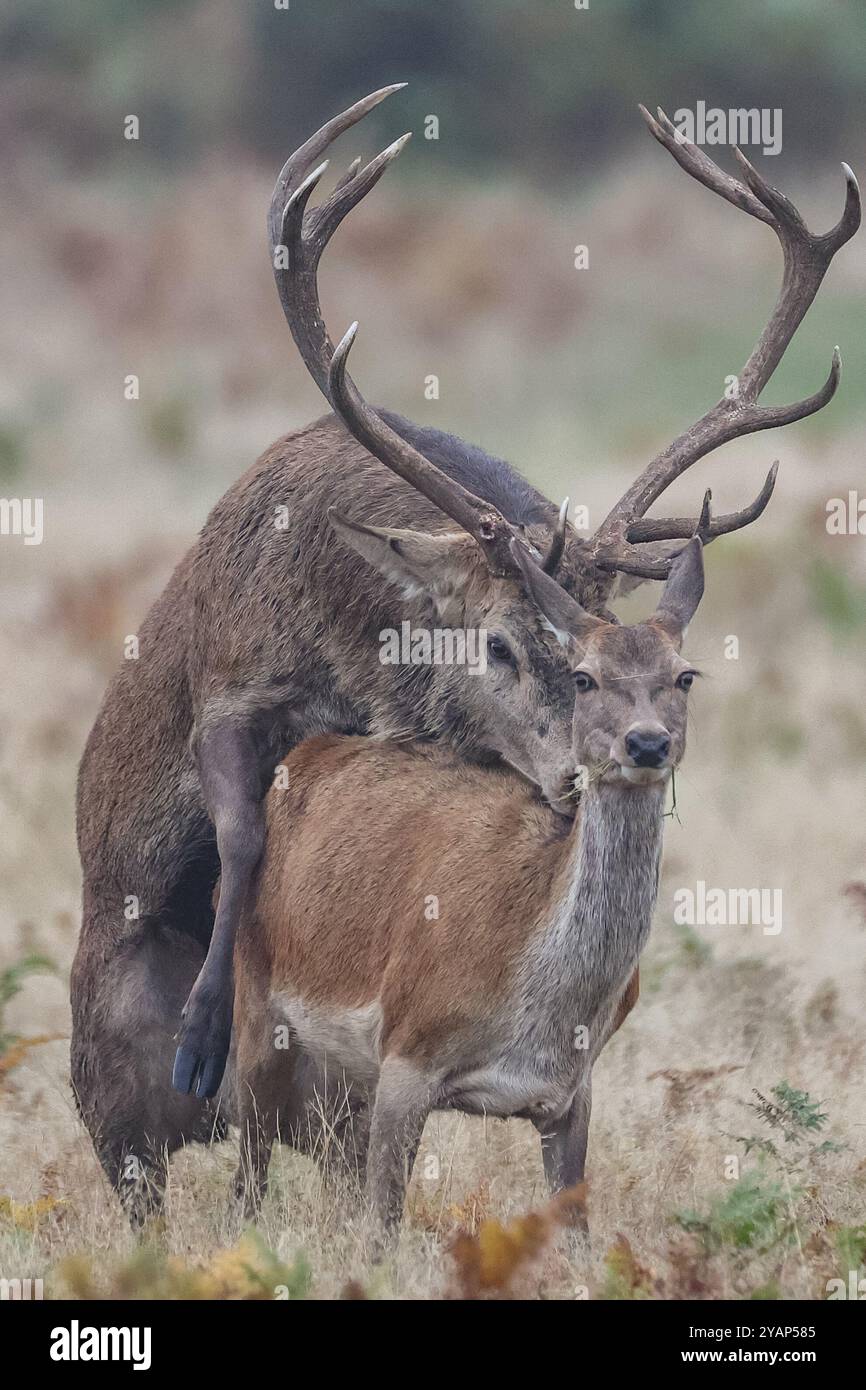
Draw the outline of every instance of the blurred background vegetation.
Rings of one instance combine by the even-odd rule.
[[[2,26],[11,104],[18,106],[24,128],[50,137],[57,151],[77,165],[118,155],[113,109],[147,112],[149,149],[161,162],[181,164],[217,142],[241,143],[270,159],[285,149],[285,133],[317,123],[357,94],[397,78],[414,84],[408,107],[417,118],[429,110],[448,114],[440,164],[490,177],[502,173],[566,175],[585,161],[601,166],[634,134],[633,105],[637,99],[669,105],[784,106],[787,137],[803,158],[860,130],[866,23],[856,0],[695,0],[592,0],[588,10],[576,12],[570,0],[439,0],[431,5],[407,0],[290,0],[282,11],[270,0],[76,0],[7,0]],[[79,119],[69,120],[69,100],[74,100]]]
[[[561,491],[602,453],[615,458],[653,447],[718,395],[722,379],[739,367],[775,293],[777,249],[770,236],[690,184],[648,137],[635,105],[757,107],[783,111],[783,151],[764,163],[769,175],[802,201],[814,226],[834,220],[843,196],[838,160],[866,167],[866,15],[847,0],[696,0],[596,0],[580,11],[568,0],[436,0],[291,0],[286,10],[267,0],[7,0],[0,22],[0,158],[6,171],[5,201],[15,205],[6,254],[17,279],[32,268],[54,308],[71,285],[90,333],[135,341],[128,370],[144,366],[148,380],[134,429],[164,457],[196,465],[196,445],[219,396],[236,417],[256,401],[287,402],[284,429],[319,408],[281,329],[261,230],[271,181],[285,154],[318,124],[367,91],[399,79],[411,85],[345,142],[368,154],[406,127],[417,137],[373,205],[356,213],[325,265],[324,292],[339,331],[357,314],[364,324],[355,364],[379,399],[517,455]],[[802,394],[822,379],[833,343],[841,341],[849,380],[866,372],[866,340],[860,328],[865,259],[849,249],[780,370],[773,391]],[[16,402],[0,401],[0,470],[10,473],[34,455],[29,430],[68,402],[65,347]],[[847,382],[831,414],[802,426],[800,438],[821,437],[862,408]],[[211,477],[224,481],[242,462],[210,455]],[[429,372],[440,376],[441,400],[431,409],[422,386]],[[574,271],[577,243],[590,246],[590,274]],[[123,120],[132,113],[140,120],[140,140],[123,140]],[[423,138],[428,115],[439,117],[439,139]],[[12,334],[12,358],[22,367],[20,336]]]

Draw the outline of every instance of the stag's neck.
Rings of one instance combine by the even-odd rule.
[[[545,998],[547,1011],[562,1009],[564,1015],[590,1028],[615,1002],[635,966],[648,937],[657,894],[663,830],[664,784],[628,788],[596,783],[585,793],[543,929],[532,953],[536,1003]]]

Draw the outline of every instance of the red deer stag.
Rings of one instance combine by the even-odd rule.
[[[366,1187],[377,1219],[390,1228],[400,1219],[406,1180],[428,1114],[435,1109],[532,1120],[540,1132],[546,1173],[554,1193],[583,1181],[594,1061],[616,1024],[616,1013],[648,936],[657,893],[665,788],[686,747],[687,693],[696,674],[678,648],[703,592],[702,542],[695,537],[676,558],[653,618],[630,628],[592,616],[521,555],[530,591],[566,649],[574,683],[573,758],[588,774],[571,830],[512,773],[471,768],[443,749],[333,736],[304,743],[287,758],[288,789],[271,791],[266,800],[267,847],[235,947],[237,1075],[242,1142],[236,1189],[254,1207],[264,1191],[271,1148],[282,1112],[296,1109],[294,1068],[306,1058],[372,1097]],[[289,1027],[290,1048],[275,1046],[278,1030]],[[439,909],[426,920],[431,894]]]
[[[345,371],[353,331],[335,352],[321,317],[316,278],[321,254],[342,219],[369,192],[402,147],[405,136],[361,169],[356,162],[319,207],[308,207],[328,145],[397,88],[374,93],[325,125],[288,160],[276,185],[268,222],[278,290],[294,341],[335,413],[278,442],[224,495],[139,630],[140,660],[125,663],[110,685],[82,758],[78,787],[78,840],[84,875],[82,930],[72,974],[72,1079],[78,1104],[103,1166],[137,1220],[158,1201],[167,1154],[184,1142],[210,1134],[214,1118],[202,1102],[218,1089],[230,1040],[233,992],[231,964],[237,923],[263,843],[262,803],[279,756],[306,737],[329,732],[406,736],[443,742],[470,762],[509,762],[554,796],[568,763],[571,692],[566,663],[537,614],[510,546],[515,535],[527,543],[547,573],[592,613],[604,614],[618,571],[651,579],[667,575],[673,542],[695,532],[694,519],[647,519],[644,514],[671,481],[720,442],[807,415],[830,399],[838,381],[838,359],[822,391],[791,407],[760,407],[756,400],[815,293],[833,253],[856,230],[860,208],[852,175],[843,219],[827,237],[811,236],[790,204],[744,162],[745,185],[726,176],[693,146],[677,144],[669,125],[653,123],[653,131],[694,176],[776,230],[785,252],[785,278],[778,304],[742,375],[739,399],[721,401],[642,472],[589,541],[578,537],[553,505],[506,464],[448,435],[369,407]],[[483,679],[463,665],[389,666],[379,662],[379,633],[406,620],[418,627],[437,621],[490,634],[489,663]],[[698,524],[704,541],[747,524],[762,512],[775,484],[773,470],[756,501],[739,513],[712,518],[706,501]],[[173,1092],[165,1086],[180,1025]],[[218,873],[223,885],[215,917],[210,902]]]

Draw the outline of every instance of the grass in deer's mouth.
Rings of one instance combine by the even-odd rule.
[[[678,824],[682,825],[678,810],[676,786],[676,768],[672,767],[670,771],[671,799],[671,805],[669,810],[664,813],[665,818],[675,818]]]
[[[581,787],[582,775],[575,774],[569,791],[559,798],[558,801],[565,801],[572,800],[579,804],[582,792],[586,790],[586,784]],[[616,765],[609,759],[603,763],[592,769],[589,778],[585,781],[590,784],[601,780],[611,768]]]

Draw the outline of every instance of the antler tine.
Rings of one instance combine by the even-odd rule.
[[[843,160],[841,166],[846,179],[846,203],[838,223],[826,234],[824,239],[831,249],[831,255],[853,237],[859,227],[862,213],[860,188],[852,168]]]
[[[615,555],[611,554],[597,557],[595,563],[599,569],[611,574],[621,573],[643,580],[662,580],[668,577],[672,563],[683,547],[654,543],[640,549],[623,544]]]
[[[567,522],[570,499],[566,497],[560,507],[558,523],[546,554],[543,559],[541,565],[543,572],[555,578],[564,551],[567,533]]]
[[[497,509],[452,480],[395,432],[365,400],[346,371],[347,358],[357,335],[358,323],[353,323],[334,353],[329,376],[329,392],[335,409],[359,441],[371,453],[424,495],[477,541],[493,574],[519,576],[520,570],[511,553],[510,542],[517,534]]]
[[[400,147],[391,147],[358,174],[360,160],[353,163],[322,207],[306,214],[309,197],[328,165],[320,159],[333,142],[392,94],[406,86],[404,82],[377,90],[329,121],[288,158],[276,182],[268,213],[268,228],[274,273],[279,296],[292,336],[307,367],[320,389],[327,396],[328,372],[334,349],[322,320],[316,278],[317,266],[328,240],[345,215],[372,188]]]
[[[787,406],[762,406],[757,402],[818,291],[834,253],[854,235],[862,219],[858,183],[848,165],[843,164],[846,181],[846,204],[838,224],[824,235],[810,233],[793,202],[765,181],[738,148],[734,152],[743,176],[742,182],[727,174],[699,148],[683,137],[660,108],[656,118],[640,108],[652,134],[693,178],[745,212],[772,227],[780,241],[784,260],[783,284],[770,318],[737,378],[737,394],[724,397],[655,458],[626,491],[599,527],[590,544],[597,564],[603,569],[626,568],[616,563],[617,556],[629,562],[628,573],[638,573],[640,552],[629,547],[666,538],[682,538],[693,533],[685,519],[644,521],[646,511],[678,476],[721,444],[750,433],[791,423],[818,411],[832,399],[840,379],[841,359],[835,348],[827,381],[813,395]],[[713,522],[710,538],[748,523],[762,512],[772,492],[775,473],[771,475],[752,507]],[[646,566],[656,578],[666,558],[655,555],[646,558]]]
[[[686,139],[676,128],[661,108],[657,108],[657,119],[652,116],[645,106],[639,103],[639,109],[655,139],[667,149],[684,170],[699,182],[744,211],[762,221],[770,223],[771,214],[749,190],[719,167],[702,149]]]
[[[499,511],[448,477],[397,434],[365,400],[346,372],[346,361],[357,330],[354,324],[335,350],[322,318],[316,276],[321,255],[342,220],[371,190],[411,137],[406,133],[362,168],[356,159],[321,206],[308,210],[309,201],[328,165],[319,161],[331,143],[390,95],[407,84],[398,84],[378,90],[327,123],[288,159],[278,179],[271,202],[268,221],[275,276],[282,306],[295,342],[310,373],[352,434],[380,461],[421,492],[479,543],[494,574],[520,574],[508,545],[515,532]]]
[[[361,165],[361,157],[356,157],[352,162],[336,184],[334,190],[335,195],[345,187],[356,175]]]
[[[747,526],[758,518],[765,509],[774,490],[779,464],[776,460],[771,467],[761,490],[752,503],[738,511],[716,517],[712,516],[712,492],[706,489],[699,518],[645,518],[634,522],[627,529],[626,540],[616,553],[597,557],[596,563],[600,569],[611,573],[619,571],[643,579],[662,579],[667,577],[672,562],[680,552],[681,547],[670,547],[667,542],[690,539],[697,534],[706,546],[716,538]]]
[[[329,199],[311,214],[312,225],[310,235],[320,246],[319,256],[340,223],[351,209],[355,207],[378,182],[388,166],[400,153],[411,138],[411,131],[395,141],[358,172],[345,174]]]
[[[777,460],[771,467],[761,490],[753,502],[739,511],[714,518],[711,517],[711,491],[707,489],[700,518],[696,521],[688,518],[644,518],[631,523],[626,529],[626,541],[632,545],[655,541],[677,539],[687,539],[696,534],[700,535],[705,545],[719,536],[742,528],[754,521],[763,513],[774,490],[779,465]]]
[[[712,490],[708,488],[705,492],[700,515],[694,534],[701,536],[702,540],[709,529],[711,522]]]

